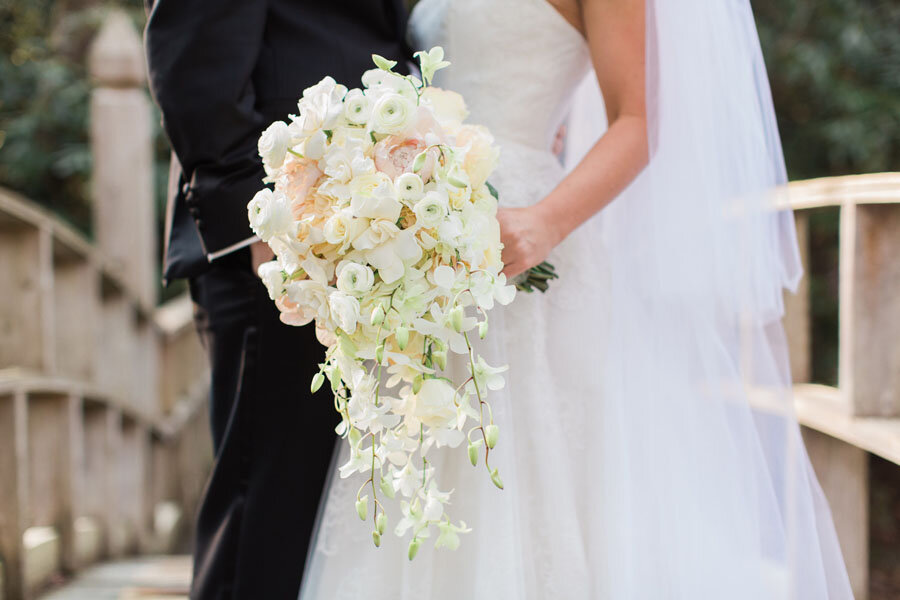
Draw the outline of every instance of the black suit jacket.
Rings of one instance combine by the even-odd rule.
[[[255,147],[260,133],[270,123],[297,111],[296,102],[303,90],[329,74],[349,87],[358,87],[361,74],[372,66],[371,53],[398,59],[403,66],[410,53],[404,42],[407,15],[402,0],[154,0],[150,10],[145,39],[151,92],[162,111],[163,125],[174,151],[172,175],[179,183],[170,186],[165,236],[164,279],[198,276],[209,267],[208,255],[251,237],[245,205],[262,186],[264,172]]]

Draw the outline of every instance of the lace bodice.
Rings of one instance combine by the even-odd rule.
[[[589,53],[583,36],[545,0],[421,0],[413,13],[410,26],[413,44],[419,49],[435,45],[445,46],[453,66],[437,74],[436,85],[461,93],[465,98],[471,113],[468,122],[488,125],[498,139],[513,142],[544,151],[551,147],[556,133],[566,116],[573,90],[589,69]]]

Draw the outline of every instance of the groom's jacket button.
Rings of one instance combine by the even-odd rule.
[[[186,196],[187,196],[191,188],[190,189],[190,185],[188,182],[184,182],[182,186],[182,194]]]

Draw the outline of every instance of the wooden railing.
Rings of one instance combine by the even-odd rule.
[[[185,521],[197,503],[211,459],[205,407],[207,369],[191,321],[191,303],[185,296],[156,309],[143,303],[109,261],[76,232],[14,194],[0,189],[0,350],[0,551],[6,600],[29,598],[54,573],[74,571],[95,560],[138,551],[166,552],[184,531]]]
[[[158,308],[152,149],[152,115],[145,85],[144,62],[140,38],[126,13],[110,11],[90,50],[90,71],[94,84],[91,98],[92,204],[94,243],[17,194],[0,189],[0,600],[30,599],[55,574],[72,572],[93,561],[132,552],[167,552],[184,535],[205,481],[212,456],[204,401],[209,373],[193,327],[191,303],[185,296]]]
[[[900,173],[883,173],[802,181],[790,184],[788,197],[796,217],[801,252],[808,269],[809,209],[840,210],[839,259],[839,383],[837,387],[810,384],[812,359],[820,349],[812,347],[809,278],[805,278],[797,295],[787,298],[786,329],[790,340],[796,411],[813,464],[830,503],[857,600],[868,598],[869,548],[869,453],[900,465]]]

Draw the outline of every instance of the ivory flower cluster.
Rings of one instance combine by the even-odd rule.
[[[286,323],[299,326],[314,322],[318,339],[327,347],[326,358],[311,385],[315,392],[328,378],[341,421],[336,430],[350,445],[350,460],[340,467],[340,476],[362,479],[355,509],[362,519],[372,519],[374,544],[378,546],[387,526],[386,501],[398,501],[402,518],[392,526],[396,535],[410,537],[409,556],[412,560],[424,539],[437,531],[436,546],[457,547],[466,524],[452,522],[447,512],[451,492],[438,488],[438,476],[428,457],[436,448],[466,446],[473,466],[482,456],[493,483],[502,488],[499,472],[488,463],[499,432],[492,418],[487,394],[504,386],[503,367],[493,367],[474,351],[471,338],[488,334],[488,313],[496,303],[508,304],[516,293],[503,274],[496,194],[487,182],[500,154],[486,128],[463,123],[468,113],[462,96],[429,85],[436,70],[447,66],[441,48],[418,53],[423,80],[393,72],[396,63],[374,55],[376,67],[363,75],[361,89],[348,89],[328,77],[305,91],[298,104],[299,114],[268,126],[257,146],[273,189],[261,189],[247,206],[252,229],[275,251],[276,260],[262,265],[258,272]],[[454,382],[444,370],[452,353],[468,364],[468,379]]]

